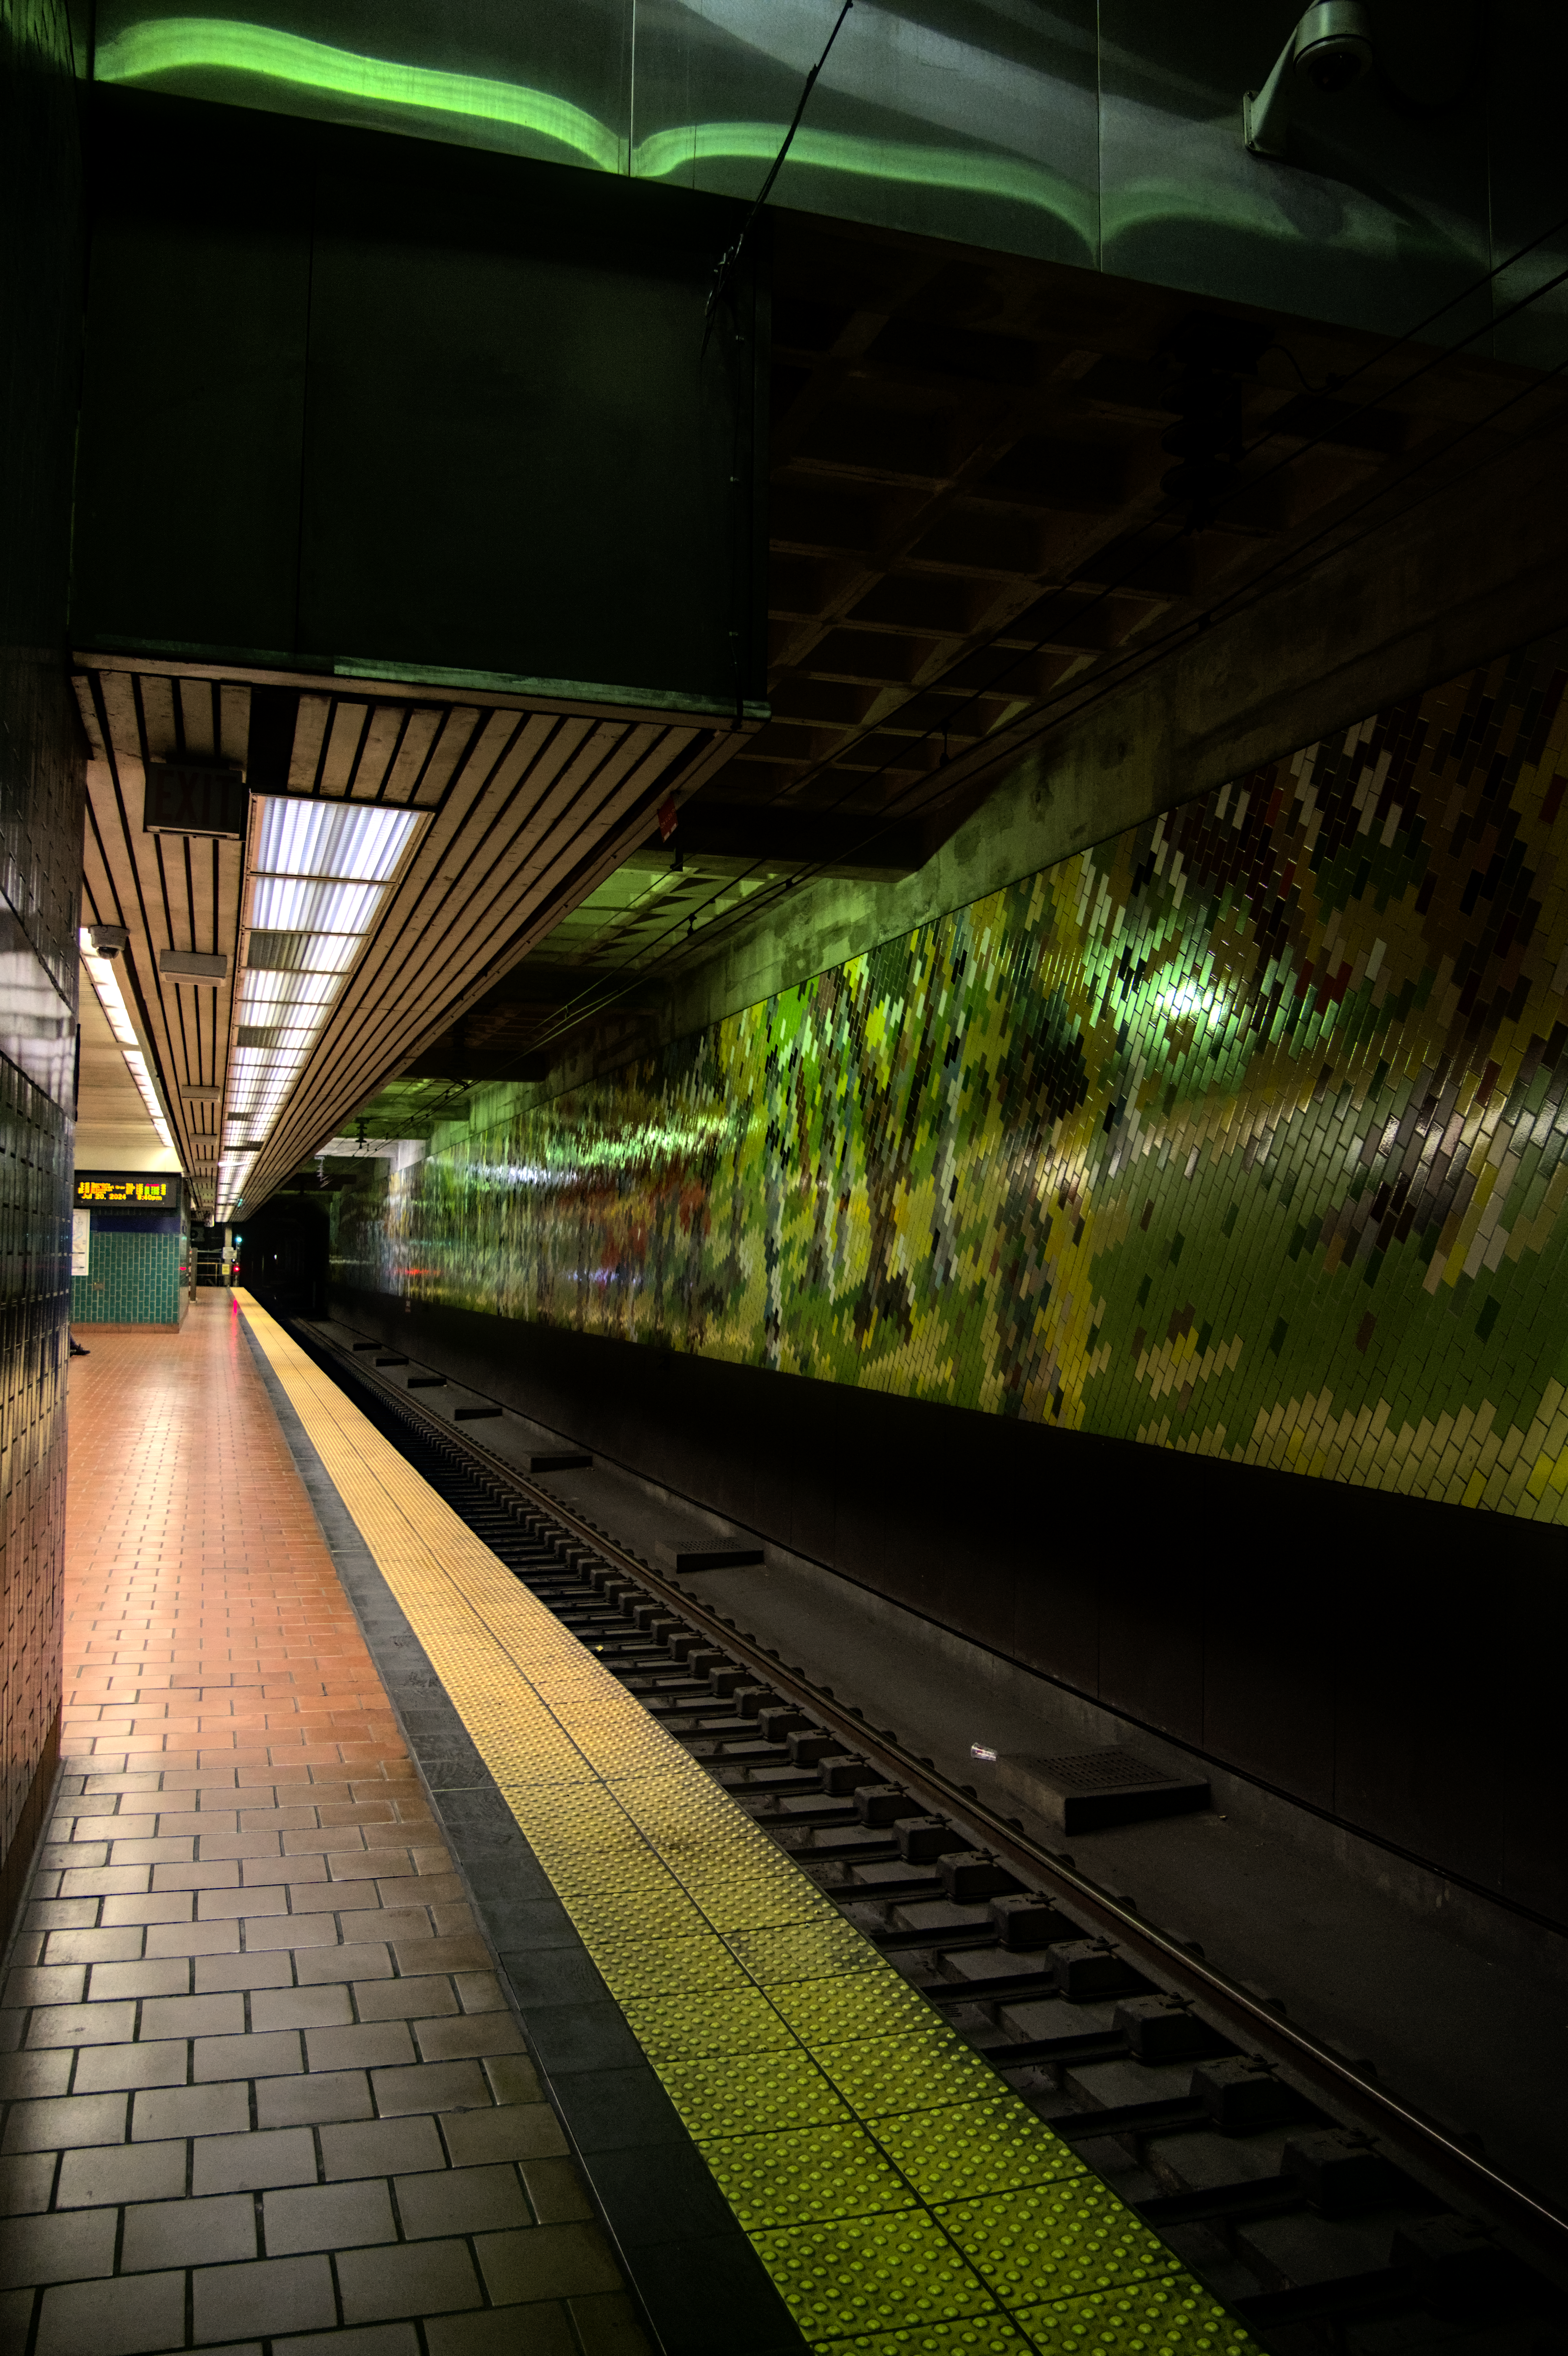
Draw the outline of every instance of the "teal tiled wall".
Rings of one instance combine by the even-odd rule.
[[[187,1237],[179,1233],[101,1232],[95,1228],[91,1237],[90,1275],[72,1279],[72,1323],[178,1325],[187,1306]]]

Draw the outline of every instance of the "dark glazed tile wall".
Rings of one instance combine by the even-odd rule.
[[[73,1119],[69,1045],[74,1031],[84,763],[64,671],[66,572],[81,286],[80,166],[69,11],[60,0],[0,0],[0,267],[9,351],[0,391],[0,1923],[9,1918],[51,1785],[59,1740],[69,1207]]]

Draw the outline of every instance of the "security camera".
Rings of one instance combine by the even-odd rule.
[[[1250,153],[1281,158],[1286,155],[1291,78],[1297,75],[1325,95],[1339,95],[1360,80],[1375,60],[1369,16],[1362,0],[1320,0],[1302,16],[1260,92],[1247,92],[1243,98],[1243,141]]]
[[[128,946],[130,937],[127,928],[108,924],[95,924],[88,928],[95,955],[108,960],[115,959]]]

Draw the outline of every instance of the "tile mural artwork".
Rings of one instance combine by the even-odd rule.
[[[491,1090],[485,1125],[437,1130],[428,1159],[341,1205],[338,1274],[352,1284],[1132,1440],[1551,1520],[1568,1519],[1568,879],[1566,637],[1499,659],[871,951],[591,1085],[528,1107],[525,1090]]]

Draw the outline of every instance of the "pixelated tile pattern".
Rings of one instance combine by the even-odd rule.
[[[1568,1515],[1568,877],[1560,873],[1568,770],[1567,638],[1501,658],[576,1090],[535,1106],[497,1089],[490,1126],[438,1130],[427,1161],[337,1204],[336,1248],[351,1283],[1199,1452],[1555,1521]]]
[[[1077,2343],[1037,2339],[1025,2308],[1055,2321],[1064,2299],[1157,2275],[1187,2301],[1182,2314],[1218,2313],[1176,2259],[846,1922],[825,1897],[477,1538],[283,1330],[241,1293],[242,1312],[586,1947],[807,2340],[825,2349],[1019,2349]],[[1146,2344],[1135,2325],[1086,2344],[1135,2352]]]

